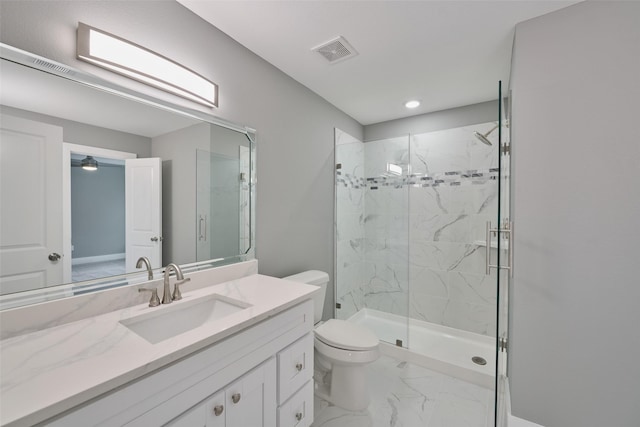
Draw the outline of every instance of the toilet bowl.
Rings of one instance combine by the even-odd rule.
[[[366,409],[370,401],[368,392],[365,366],[379,358],[379,340],[371,331],[364,327],[344,320],[331,319],[321,323],[322,313],[326,288],[329,278],[327,273],[313,270],[287,277],[283,279],[320,286],[322,290],[315,294],[314,301],[315,305],[314,354],[314,369],[315,395],[341,408],[353,411],[360,411]]]
[[[332,319],[316,327],[314,344],[315,350],[314,360],[318,363],[315,367],[316,394],[320,397],[347,410],[358,411],[366,409],[369,404],[369,395],[367,387],[366,371],[365,366],[379,358],[379,340],[372,332],[361,326],[342,320]]]

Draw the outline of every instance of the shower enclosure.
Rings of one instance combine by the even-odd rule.
[[[376,333],[388,354],[411,353],[411,359],[426,366],[501,392],[504,386],[497,381],[505,375],[505,359],[499,357],[506,345],[506,298],[508,274],[508,246],[511,229],[508,217],[509,147],[501,141],[507,125],[499,120],[474,125],[363,143],[336,128],[336,210],[335,214],[336,246],[336,317],[363,324]]]
[[[244,134],[212,125],[206,129],[211,146],[196,149],[196,216],[195,220],[196,230],[195,248],[197,261],[234,259],[239,255],[247,254],[254,250],[253,245],[254,238],[251,223],[255,207],[253,200],[252,184],[255,180],[255,143]]]

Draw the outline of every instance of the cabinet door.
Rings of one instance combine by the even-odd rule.
[[[165,425],[168,427],[208,427],[207,420],[207,416],[206,412],[207,406],[206,402],[199,404],[182,414]]]
[[[225,401],[225,391],[221,390],[203,402],[197,405],[166,424],[166,427],[225,427],[226,410]]]
[[[275,427],[276,421],[276,368],[275,359],[272,358],[225,388],[226,427]]]
[[[313,421],[314,409],[314,385],[312,380],[310,380],[285,403],[278,409],[278,427],[309,427]]]
[[[225,427],[228,410],[225,400],[225,391],[223,390],[214,395],[205,402],[206,408],[205,410],[207,422],[206,427]]]
[[[306,382],[312,378],[313,370],[314,342],[314,333],[310,333],[277,354],[278,368],[278,403],[283,404],[295,391],[300,389]]]

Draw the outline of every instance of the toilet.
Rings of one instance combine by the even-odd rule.
[[[332,319],[321,322],[326,290],[329,279],[328,273],[315,270],[309,270],[283,279],[319,286],[321,290],[315,294],[314,299],[315,308],[314,319],[315,326],[314,333],[314,367],[315,395],[339,407],[353,411],[360,411],[366,409],[369,404],[369,393],[367,387],[365,365],[379,359],[379,340],[371,331],[364,327],[344,320]]]

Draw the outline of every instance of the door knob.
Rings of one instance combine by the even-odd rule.
[[[156,236],[152,237],[149,239],[153,242],[157,242],[159,240],[158,237],[154,237]]]
[[[55,252],[48,255],[48,259],[51,261],[58,261],[61,257],[61,255]]]

